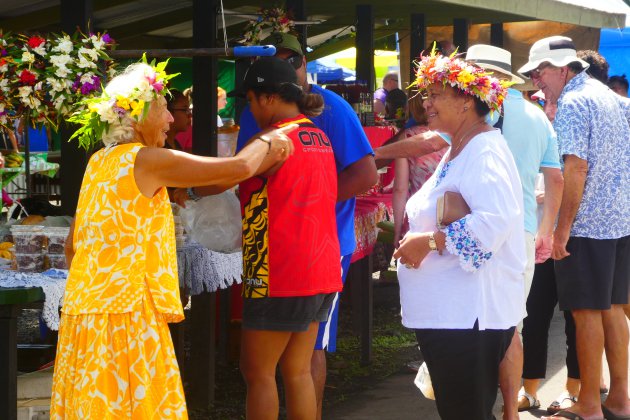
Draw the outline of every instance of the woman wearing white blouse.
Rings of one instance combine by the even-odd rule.
[[[439,415],[444,419],[461,419],[484,420],[493,419],[492,408],[496,398],[499,365],[512,338],[515,327],[524,315],[524,287],[523,274],[525,263],[523,205],[521,184],[513,158],[500,132],[485,124],[485,117],[491,110],[498,111],[504,98],[506,85],[483,71],[456,58],[447,58],[433,52],[419,62],[416,82],[419,88],[426,91],[425,107],[427,111],[429,128],[452,135],[452,145],[433,175],[409,200],[406,207],[410,227],[394,256],[400,259],[398,274],[400,288],[403,324],[415,332],[432,379]],[[461,193],[471,210],[469,214],[440,230],[436,226],[436,202],[447,190]]]

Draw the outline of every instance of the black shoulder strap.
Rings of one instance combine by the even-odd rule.
[[[492,127],[497,128],[502,132],[502,130],[504,118],[502,114],[500,114],[500,116],[498,120],[494,125],[494,126]]]

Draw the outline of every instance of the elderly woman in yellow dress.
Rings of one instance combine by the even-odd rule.
[[[406,211],[409,221],[409,230],[394,255],[402,262],[398,265],[403,325],[414,330],[432,380],[438,411],[442,419],[490,420],[497,391],[499,365],[512,338],[515,327],[524,315],[523,271],[525,266],[523,203],[520,181],[514,161],[501,132],[486,124],[485,117],[491,110],[498,111],[506,94],[505,84],[482,70],[454,57],[446,57],[433,53],[422,58],[418,64],[416,85],[427,94],[424,103],[430,129],[448,133],[452,138],[452,143],[435,172],[407,202]],[[446,192],[460,193],[470,209],[469,213],[461,212],[442,228],[436,226],[437,201]]]
[[[173,118],[166,107],[164,83],[171,77],[164,73],[165,62],[154,67],[145,63],[137,63],[130,66],[120,75],[111,80],[100,97],[87,100],[87,110],[71,119],[83,126],[75,134],[84,146],[93,145],[99,132],[105,146],[91,157],[84,176],[75,219],[67,242],[66,253],[70,267],[65,294],[54,373],[51,412],[51,419],[102,419],[187,418],[184,394],[167,322],[178,322],[184,318],[179,296],[173,218],[165,186],[180,187],[226,182],[236,183],[251,176],[261,167],[269,167],[286,159],[292,152],[292,143],[285,134],[296,126],[271,131],[253,141],[234,158],[207,158],[162,148]]]

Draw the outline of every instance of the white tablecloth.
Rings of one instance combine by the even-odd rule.
[[[177,253],[180,287],[186,287],[191,295],[196,295],[206,292],[214,292],[219,289],[225,289],[236,283],[241,284],[242,266],[242,255],[241,251],[228,254],[209,250],[196,242],[189,242],[177,249]]]
[[[42,313],[42,317],[50,329],[54,330],[58,330],[59,326],[59,309],[62,305],[67,275],[68,271],[51,269],[43,273],[25,273],[8,270],[0,270],[0,287],[12,288],[23,287],[42,287],[45,297]]]

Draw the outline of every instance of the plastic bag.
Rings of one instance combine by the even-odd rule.
[[[179,213],[189,237],[211,250],[219,252],[233,252],[241,249],[242,237],[242,226],[239,200],[231,190],[219,194],[204,197],[197,201],[186,201],[186,208],[181,209]]]
[[[420,390],[424,396],[428,399],[435,400],[435,397],[431,379],[426,363],[425,361],[420,367],[414,381],[414,383]]]

